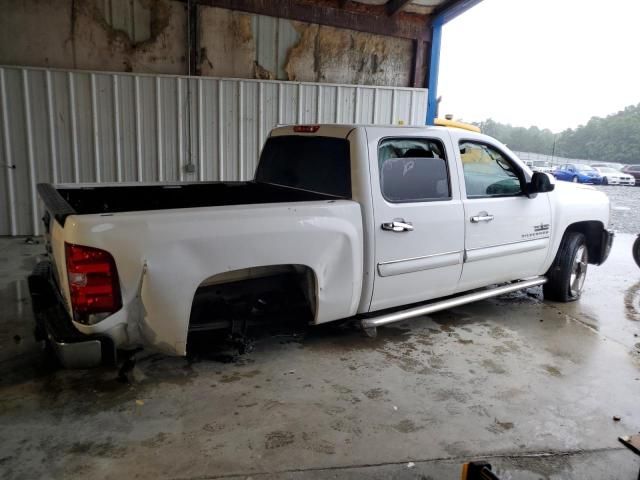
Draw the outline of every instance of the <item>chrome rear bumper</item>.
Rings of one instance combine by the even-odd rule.
[[[74,327],[66,310],[51,273],[52,266],[48,260],[38,263],[29,277],[28,282],[36,324],[36,339],[41,340],[46,340],[64,368],[88,368],[97,366],[104,363],[115,364],[116,352],[113,342],[109,337],[96,335],[84,335]]]

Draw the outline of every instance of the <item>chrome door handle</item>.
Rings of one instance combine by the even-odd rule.
[[[409,222],[401,221],[394,221],[382,223],[381,228],[388,231],[398,232],[413,231],[414,229],[413,225]]]
[[[472,216],[469,220],[473,223],[485,222],[489,222],[493,220],[495,216],[491,215],[485,213],[487,212],[482,212],[482,213],[476,216]]]

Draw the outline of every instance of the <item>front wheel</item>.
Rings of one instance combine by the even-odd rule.
[[[640,267],[640,234],[636,239],[634,243],[632,253],[633,251],[633,257],[638,266]]]
[[[578,179],[577,176],[575,176],[572,178],[572,182],[574,183],[578,183]]]
[[[562,302],[570,302],[579,299],[582,293],[586,276],[588,263],[588,253],[585,236],[581,233],[575,232],[568,232],[564,236],[555,259],[551,267],[547,273],[547,283],[543,286],[544,299]]]
[[[604,177],[602,180],[602,185],[608,185],[608,181],[607,177]]]

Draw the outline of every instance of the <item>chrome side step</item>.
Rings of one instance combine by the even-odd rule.
[[[545,277],[541,276],[526,280],[523,280],[494,288],[475,292],[433,303],[400,311],[363,319],[360,324],[367,334],[375,334],[375,328],[396,322],[415,317],[428,314],[474,302],[531,287],[542,285],[548,281]]]

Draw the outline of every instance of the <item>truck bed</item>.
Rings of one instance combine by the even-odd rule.
[[[138,211],[147,211],[250,204],[327,200],[338,198],[331,195],[313,192],[259,182],[202,182],[194,183],[155,185],[116,185],[112,186],[88,185],[78,187],[62,185],[38,184],[38,191],[49,211],[53,214],[57,221],[63,224],[67,216],[78,214],[99,214]]]

